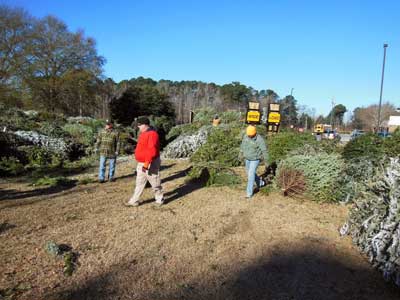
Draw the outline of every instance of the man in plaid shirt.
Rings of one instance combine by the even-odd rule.
[[[114,176],[116,163],[116,159],[118,155],[119,151],[119,137],[118,133],[113,128],[113,122],[107,122],[105,129],[100,132],[97,138],[96,147],[96,152],[100,154],[99,174],[98,176],[100,184],[105,182],[106,161],[109,160],[109,166],[108,181],[115,181]]]

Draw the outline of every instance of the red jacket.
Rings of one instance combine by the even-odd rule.
[[[145,163],[150,163],[156,158],[160,155],[160,150],[159,135],[154,129],[150,128],[148,130],[140,134],[138,140],[137,145],[135,151],[135,157],[138,162]]]

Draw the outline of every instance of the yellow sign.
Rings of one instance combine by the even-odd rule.
[[[280,113],[276,112],[270,112],[268,115],[268,123],[280,123],[280,117],[281,119]]]
[[[247,112],[246,121],[249,122],[260,122],[260,119],[261,115],[259,111],[249,111]]]

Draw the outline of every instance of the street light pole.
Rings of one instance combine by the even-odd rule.
[[[292,124],[291,126],[291,103],[289,103],[289,126],[291,129]],[[294,88],[291,88],[291,95],[290,93],[291,99],[290,99],[292,102],[293,96],[292,96]]]
[[[381,118],[381,111],[382,99],[383,87],[384,77],[385,65],[386,53],[386,49],[388,46],[388,44],[385,44],[383,45],[384,49],[384,54],[383,61],[382,72],[381,81],[380,96],[378,112],[378,118],[377,129],[375,130],[379,131]]]

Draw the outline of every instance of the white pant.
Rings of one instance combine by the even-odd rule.
[[[138,202],[141,195],[146,185],[147,181],[149,181],[155,194],[155,198],[157,203],[163,203],[163,192],[161,184],[161,180],[159,172],[161,161],[159,157],[152,162],[148,171],[144,172],[142,170],[144,163],[138,162],[137,167],[136,185],[134,193],[129,202],[131,204]]]

